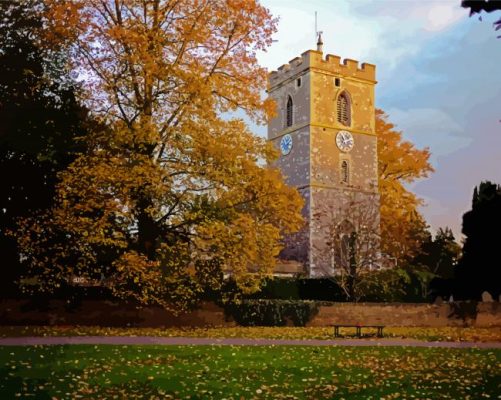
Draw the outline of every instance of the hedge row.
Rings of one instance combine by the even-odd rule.
[[[313,301],[267,300],[244,300],[238,303],[229,303],[224,306],[226,315],[231,317],[241,326],[305,326],[318,312],[319,307],[317,303]]]
[[[343,291],[334,280],[325,278],[317,278],[313,279],[303,278],[274,278],[264,280],[259,291],[250,295],[245,296],[246,299],[306,300],[341,302],[347,301],[345,293]],[[228,293],[234,292],[238,292],[234,281],[228,280],[221,291]],[[219,295],[216,292],[213,300]]]

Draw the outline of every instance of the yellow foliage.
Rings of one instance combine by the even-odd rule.
[[[388,116],[381,110],[376,110],[376,130],[378,138],[378,163],[380,198],[382,252],[396,258],[399,262],[406,258],[411,257],[418,251],[421,243],[426,237],[426,223],[418,211],[418,207],[423,201],[407,189],[404,185],[426,177],[434,171],[429,161],[430,153],[428,147],[422,150],[416,149],[412,143],[403,140],[401,132],[395,130],[395,126],[388,121]]]
[[[242,120],[223,118],[221,114],[242,109],[257,123],[265,122],[272,111],[272,104],[260,98],[266,84],[266,71],[257,64],[255,52],[269,46],[276,24],[266,9],[253,0],[233,0],[210,2],[199,0],[168,1],[110,0],[48,0],[47,17],[51,25],[47,39],[56,46],[72,44],[73,50],[72,67],[85,77],[83,98],[99,123],[91,136],[84,138],[88,148],[60,177],[57,193],[57,205],[49,214],[24,221],[18,234],[23,254],[42,288],[51,290],[73,274],[95,279],[104,273],[117,297],[134,297],[144,303],[155,302],[170,307],[163,299],[169,300],[175,310],[186,308],[205,284],[201,265],[220,265],[220,273],[231,271],[243,291],[257,290],[259,281],[273,270],[283,235],[298,230],[302,222],[300,214],[302,200],[297,191],[285,185],[279,172],[266,166],[278,155],[271,145],[251,133]]]

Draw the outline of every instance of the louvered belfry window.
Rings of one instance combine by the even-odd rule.
[[[288,127],[292,126],[293,122],[293,105],[292,98],[289,96],[288,98],[286,110],[286,127]]]
[[[351,124],[351,120],[350,103],[348,95],[344,92],[338,96],[337,103],[337,116],[338,122],[346,126],[348,126]]]
[[[341,179],[342,183],[348,184],[349,182],[349,165],[347,160],[343,160],[341,164]]]

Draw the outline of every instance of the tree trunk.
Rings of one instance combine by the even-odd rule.
[[[150,260],[156,260],[156,252],[158,245],[158,241],[160,234],[160,230],[156,222],[146,211],[147,207],[151,202],[148,200],[142,200],[137,204],[140,210],[138,218],[138,251]]]
[[[351,301],[355,301],[356,299],[355,287],[357,271],[356,256],[356,242],[357,236],[356,232],[352,232],[350,236],[349,249],[350,258],[349,259],[349,273],[348,286],[349,296]]]

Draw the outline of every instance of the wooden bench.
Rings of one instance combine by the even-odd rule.
[[[356,336],[360,338],[361,336],[361,332],[362,328],[376,328],[377,330],[377,337],[383,337],[383,330],[384,326],[382,325],[360,325],[340,324],[335,324],[333,325],[334,329],[334,337],[338,337],[342,336],[339,333],[339,328],[356,328]]]

